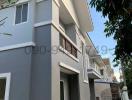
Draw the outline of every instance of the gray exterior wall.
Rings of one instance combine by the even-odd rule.
[[[35,23],[43,22],[46,21],[50,21],[52,18],[52,0],[43,0],[43,1],[36,3],[35,14]]]
[[[80,71],[79,78],[79,80],[80,100],[90,100],[90,97],[89,84],[84,82],[83,77],[82,57],[81,53],[78,52],[79,63],[64,53],[59,50],[56,54],[52,51],[54,46],[59,46],[59,33],[55,28],[50,25],[48,25],[46,26],[39,27],[35,29],[35,41],[36,45],[33,49],[29,47],[11,50],[0,52],[0,58],[3,60],[0,60],[1,69],[0,72],[1,73],[11,72],[12,76],[11,79],[10,100],[39,100],[44,100],[42,99],[49,100],[60,100],[60,67],[58,63],[61,61],[68,65],[69,65],[76,69]],[[42,48],[40,49],[37,51],[38,48]]]
[[[51,45],[51,27],[49,24],[48,26],[44,26],[36,28],[35,31],[35,35],[36,39],[35,40],[36,46],[37,47],[33,48],[32,64],[31,73],[32,78],[31,79],[31,99],[29,100],[51,100],[51,87],[52,89],[51,84],[51,51],[50,53]],[[42,48],[38,50],[37,50],[38,48]]]
[[[11,74],[11,80],[10,89],[9,100],[29,100],[30,86],[30,84],[31,80],[30,82],[31,64],[31,54],[29,55],[26,54],[25,51],[26,48],[18,48],[20,49],[15,49],[7,51],[0,52],[0,73],[6,73],[10,72]],[[30,46],[29,48],[31,48]]]

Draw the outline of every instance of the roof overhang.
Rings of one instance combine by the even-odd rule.
[[[68,65],[62,62],[59,62],[60,70],[61,72],[69,74],[79,74],[81,72],[79,70],[75,69],[75,68]]]
[[[93,25],[92,20],[89,9],[88,5],[86,0],[73,0],[74,2],[75,9],[78,9],[76,11],[78,18],[80,26],[81,31],[84,33],[85,32],[89,32],[93,30]]]

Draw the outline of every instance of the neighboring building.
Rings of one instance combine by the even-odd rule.
[[[105,65],[104,72],[105,72],[104,75],[104,80],[105,78],[107,82],[109,82],[107,81],[112,82],[114,77],[114,72],[111,66],[110,59],[109,58],[105,58],[104,60],[103,58],[103,61]]]
[[[114,78],[114,72],[112,68],[111,67],[110,61],[109,58],[104,58],[106,59],[103,59],[104,66],[100,69],[100,74],[101,72],[102,78],[101,79],[95,80],[95,87],[96,93],[95,91],[96,97],[96,99],[99,100],[118,100],[115,96],[115,94],[113,94],[113,90],[114,91],[112,87],[116,85],[117,86],[118,86],[118,83],[113,80]],[[118,92],[117,93],[119,98],[119,93],[118,89],[119,91],[119,87],[117,87],[116,92],[117,90]]]
[[[98,55],[98,53],[95,48],[93,44],[91,42],[92,47],[93,47],[89,53],[89,59],[90,67],[89,65],[88,70],[89,84],[90,88],[91,98],[90,100],[96,100],[96,95],[95,92],[96,94],[95,90],[96,92],[95,83],[94,81],[98,79],[102,79],[102,78],[100,71],[101,67],[102,68],[104,64],[100,55]]]
[[[0,22],[2,26],[0,28],[0,88],[1,90],[0,99],[5,100],[91,100],[95,100],[94,85],[94,79],[101,79],[99,70],[102,65],[102,61],[100,64],[101,57],[96,57],[97,52],[89,52],[89,48],[91,46],[95,49],[89,37],[87,36],[87,32],[91,32],[93,28],[92,23],[88,9],[87,0],[18,0],[17,2],[13,1],[10,5],[6,2],[2,0],[3,3],[0,6],[0,19],[5,19]]]

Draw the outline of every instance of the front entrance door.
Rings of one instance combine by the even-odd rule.
[[[70,100],[70,91],[69,84],[68,75],[64,74],[63,74],[61,78],[60,85],[60,100]]]
[[[79,100],[80,96],[79,95],[79,86],[78,79],[78,75],[74,74],[76,75],[70,75],[63,73],[59,74],[61,75],[60,78],[61,79],[60,84],[60,100]]]

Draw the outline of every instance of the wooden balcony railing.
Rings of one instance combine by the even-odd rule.
[[[69,42],[68,39],[66,39],[61,33],[60,35],[60,46],[67,51],[72,55],[77,58],[77,49],[72,45],[73,44]]]

